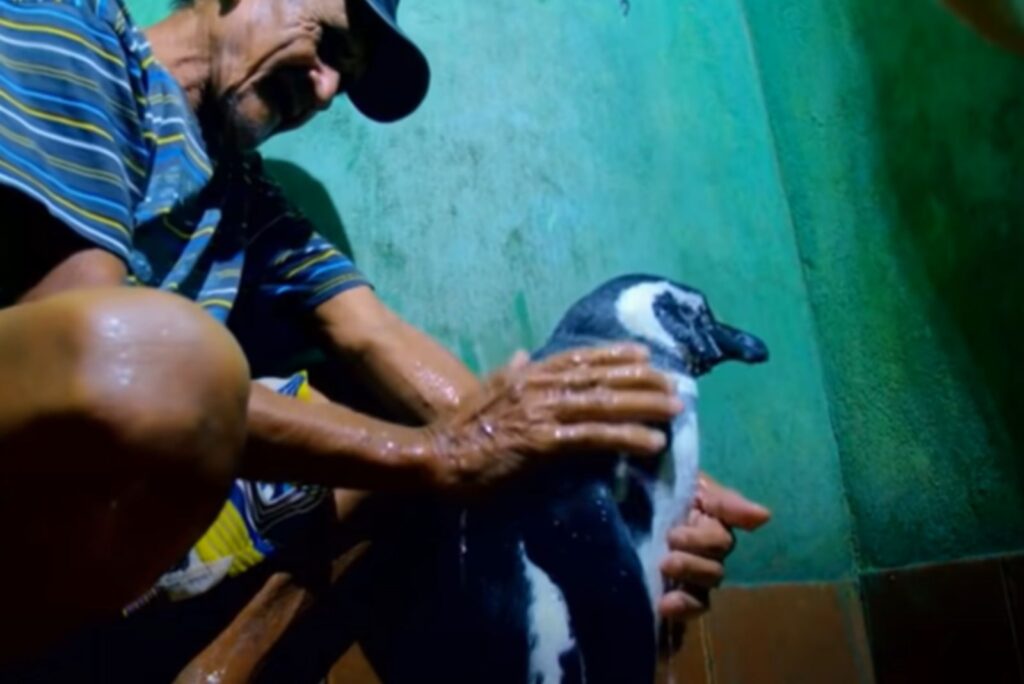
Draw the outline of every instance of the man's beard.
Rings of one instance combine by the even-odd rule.
[[[253,102],[259,107],[264,108],[265,114],[260,122],[255,121],[256,117],[245,115],[247,100],[258,98],[255,94],[250,93],[242,96],[234,93],[222,100],[218,115],[211,123],[215,130],[211,131],[216,140],[216,145],[223,153],[240,152],[247,152],[256,148],[272,135],[277,125],[276,117],[266,110],[266,105],[261,101]]]

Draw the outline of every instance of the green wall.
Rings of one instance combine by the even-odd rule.
[[[1003,55],[970,33],[930,0],[883,4],[869,0],[746,0],[749,24],[820,341],[831,409],[863,566],[888,567],[1004,551],[1024,546],[1024,369],[1019,341],[1024,333],[1024,282],[1020,269],[1024,235],[1024,61]]]
[[[720,317],[766,338],[774,356],[766,367],[723,367],[702,384],[701,416],[707,469],[774,508],[775,521],[758,534],[741,538],[729,578],[742,582],[841,578],[864,566],[892,565],[1005,549],[1024,537],[1024,509],[1013,445],[1024,441],[1005,427],[1022,406],[1012,389],[1024,380],[1013,358],[1023,320],[1011,260],[1021,253],[1021,207],[1009,188],[1020,170],[1021,65],[996,54],[920,0],[903,12],[860,0],[634,0],[627,16],[618,0],[513,1],[405,0],[401,20],[426,51],[435,70],[431,95],[415,117],[387,127],[364,122],[342,100],[308,127],[264,146],[271,168],[326,233],[347,246],[393,308],[436,335],[477,371],[495,368],[517,348],[539,345],[569,302],[606,278],[632,270],[665,274],[704,289]],[[164,8],[136,0],[131,5],[143,23],[159,19]]]

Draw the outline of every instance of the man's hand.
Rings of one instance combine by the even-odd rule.
[[[717,587],[724,578],[724,560],[734,547],[736,541],[730,528],[737,527],[749,531],[757,530],[772,517],[768,509],[747,499],[740,493],[722,486],[703,473],[699,482],[697,498],[687,521],[670,530],[668,539],[670,551],[660,567],[669,582],[677,587],[667,592],[659,601],[659,611],[663,617],[671,619],[688,619],[698,616],[707,610],[707,591]]]
[[[521,353],[503,370],[490,377],[476,395],[468,398],[455,414],[431,426],[435,479],[442,489],[473,490],[507,478],[529,464],[557,454],[620,451],[641,456],[657,455],[665,446],[665,435],[644,424],[668,422],[683,409],[668,379],[649,365],[649,351],[639,345],[617,345],[571,351],[531,364]]]

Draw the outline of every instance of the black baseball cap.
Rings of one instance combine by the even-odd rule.
[[[430,70],[425,56],[398,26],[396,14],[399,0],[362,0],[382,21],[380,37],[365,73],[347,88],[349,98],[358,111],[373,120],[385,123],[396,121],[413,113],[423,101],[429,88]]]

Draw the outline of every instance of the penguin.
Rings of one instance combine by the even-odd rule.
[[[656,459],[631,459],[615,453],[587,455],[537,473],[526,481],[465,508],[435,517],[434,557],[425,564],[431,579],[418,585],[430,595],[420,597],[413,617],[407,615],[391,637],[401,635],[402,648],[373,663],[387,684],[423,682],[514,684],[643,684],[654,681],[659,629],[656,605],[664,590],[659,564],[667,552],[667,531],[688,513],[696,492],[699,464],[696,380],[727,360],[761,364],[768,359],[768,347],[757,337],[717,321],[701,291],[654,275],[630,274],[609,280],[570,306],[545,345],[531,355],[536,361],[569,349],[630,341],[648,346],[652,365],[671,378],[686,408],[670,425],[660,426],[668,435],[666,451]]]
[[[683,284],[652,275],[634,274],[615,278],[595,289],[568,309],[545,346],[533,355],[538,360],[568,349],[626,341],[642,343],[650,350],[652,365],[672,379],[685,410],[667,427],[667,451],[653,461],[609,455],[595,472],[565,477],[561,494],[532,509],[523,533],[523,551],[531,579],[546,574],[534,583],[545,589],[532,592],[527,610],[531,631],[530,684],[556,684],[574,682],[653,682],[658,626],[656,605],[665,590],[659,566],[667,551],[667,531],[688,513],[696,492],[699,464],[697,379],[724,361],[734,360],[752,364],[768,361],[768,348],[759,338],[716,320],[702,292]],[[566,645],[557,668],[548,655],[556,643]],[[570,640],[565,639],[566,627],[553,614],[569,619]],[[562,595],[550,591],[549,581]]]

